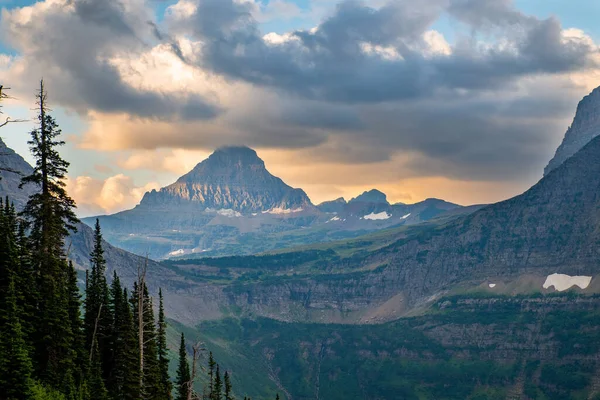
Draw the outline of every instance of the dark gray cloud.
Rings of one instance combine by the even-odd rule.
[[[131,9],[133,3],[127,5],[125,0],[72,0],[65,5],[56,4],[45,9],[35,9],[32,19],[24,21],[7,13],[3,21],[3,33],[8,42],[19,51],[25,62],[25,69],[20,77],[24,82],[22,87],[43,77],[47,80],[54,101],[83,113],[92,110],[104,112],[128,113],[134,116],[147,118],[195,120],[210,119],[218,114],[219,108],[211,102],[196,94],[169,94],[158,91],[138,90],[123,80],[121,74],[110,58],[117,56],[126,56],[149,50],[161,37],[155,25],[148,23],[150,16],[145,14],[149,11],[139,7],[137,16]],[[182,55],[177,47],[172,47],[175,54]]]
[[[506,0],[467,0],[433,1],[416,4],[412,1],[396,0],[376,10],[358,1],[346,1],[337,6],[336,12],[313,31],[296,31],[290,35],[294,38],[274,46],[265,40],[252,17],[250,5],[229,0],[197,0],[197,11],[188,19],[176,23],[203,41],[201,66],[233,78],[271,87],[308,98],[348,103],[375,102],[433,96],[439,89],[493,89],[524,76],[577,70],[593,65],[590,55],[597,51],[583,41],[564,42],[559,21],[553,18],[542,20],[522,14]],[[423,50],[424,43],[422,35],[445,12],[474,30],[497,31],[507,42],[499,43],[493,39],[485,49],[476,39],[459,41],[450,55],[427,55]],[[384,57],[364,51],[364,43],[394,50],[400,57]]]

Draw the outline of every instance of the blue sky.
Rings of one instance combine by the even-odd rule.
[[[0,23],[0,79],[6,76],[17,100],[4,106],[4,112],[14,118],[31,118],[34,82],[43,76],[47,80],[55,114],[68,142],[63,154],[71,161],[70,180],[82,213],[111,212],[136,204],[144,189],[168,184],[220,145],[243,144],[256,148],[271,170],[292,185],[304,188],[315,202],[342,196],[351,197],[374,186],[386,192],[392,201],[415,201],[432,196],[465,204],[495,201],[519,193],[537,180],[570,123],[578,100],[599,83],[600,2],[587,0],[437,0],[416,3],[405,0],[348,1],[324,0],[263,0],[255,6],[230,0],[117,0],[93,2],[78,8],[35,7],[36,25],[27,21],[25,7],[35,4],[35,0],[0,0],[0,7],[6,10]],[[19,153],[27,155],[26,134],[33,124],[27,122],[2,129],[2,138]],[[584,31],[566,42],[555,41],[560,27]],[[139,19],[148,9],[162,36],[158,41],[145,21]],[[286,34],[319,26],[318,30],[293,37]],[[179,12],[165,18],[165,10],[173,5]],[[189,2],[195,8],[181,13]],[[74,0],[77,7],[86,0]]]

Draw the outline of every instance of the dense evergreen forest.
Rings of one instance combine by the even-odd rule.
[[[158,297],[158,315],[155,320],[154,300],[150,295],[145,280],[145,265],[139,265],[138,280],[130,290],[122,285],[116,272],[110,283],[106,275],[107,263],[104,257],[100,224],[96,222],[93,251],[90,255],[91,270],[85,272],[85,293],[81,293],[77,271],[69,260],[66,240],[78,221],[74,211],[75,203],[66,192],[65,179],[69,163],[62,159],[58,150],[65,143],[60,138],[61,130],[49,111],[43,80],[36,96],[37,124],[28,143],[36,162],[33,173],[22,178],[22,185],[32,185],[37,189],[21,212],[17,211],[8,198],[0,200],[0,400],[118,400],[189,400],[193,399],[230,400],[234,398],[229,371],[223,372],[213,357],[200,343],[188,347],[182,333],[177,374],[174,380],[169,375],[169,356],[162,292]],[[201,374],[208,374],[208,384],[200,394],[195,391],[194,382]]]

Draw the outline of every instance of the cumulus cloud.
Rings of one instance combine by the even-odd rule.
[[[521,13],[505,0],[466,1],[462,0],[443,1],[437,0],[419,4],[406,0],[391,1],[380,8],[373,8],[360,1],[345,1],[339,4],[334,14],[313,30],[292,32],[278,37],[262,35],[248,3],[231,0],[196,0],[193,14],[171,18],[173,29],[193,34],[199,40],[197,65],[234,78],[287,91],[304,97],[348,103],[385,101],[432,96],[441,89],[490,89],[509,83],[517,78],[534,74],[567,72],[594,65],[592,54],[598,50],[587,41],[571,36],[566,40],[559,21],[554,18],[542,20]],[[431,26],[445,12],[475,30],[492,30],[496,33],[482,41],[474,35],[461,41],[451,48],[440,35],[431,32]]]
[[[119,174],[103,180],[94,178],[87,176],[82,176],[68,179],[67,184],[67,189],[78,205],[77,214],[82,217],[101,214],[111,213],[125,209],[131,208],[139,203],[144,193],[150,190],[159,188],[158,183],[152,182],[146,184],[142,186],[136,186],[131,178],[121,174]]]
[[[119,66],[120,61],[142,55],[158,45],[154,25],[150,24],[153,18],[151,8],[142,0],[47,0],[35,3],[31,6],[2,11],[2,36],[20,55],[13,61],[8,80],[21,83],[18,89],[32,91],[36,81],[41,77],[45,78],[56,102],[83,113],[93,110],[108,112],[125,112],[137,117],[192,120],[213,118],[218,112],[218,106],[198,94],[182,91],[175,94],[156,90],[146,90],[128,84],[119,70],[128,67],[131,74],[139,73],[132,64]]]

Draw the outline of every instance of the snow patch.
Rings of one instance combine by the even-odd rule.
[[[275,214],[279,215],[284,214],[289,214],[293,213],[302,212],[304,208],[288,209],[278,208],[274,208],[270,210],[264,211],[263,210],[263,214],[269,213],[270,214]]]
[[[217,214],[228,217],[228,218],[241,217],[242,217],[242,214],[239,212],[235,211],[231,209],[222,209],[217,211]]]
[[[406,219],[412,214],[410,213],[407,214],[401,217],[401,219]]]
[[[560,291],[564,291],[574,286],[578,286],[582,289],[586,289],[589,285],[591,281],[592,277],[590,276],[571,276],[562,274],[558,274],[554,273],[556,274],[549,275],[543,285],[544,290],[554,286],[555,290]]]
[[[495,285],[497,284],[491,283],[487,286],[489,286],[489,288],[493,288],[497,286]]]
[[[340,221],[342,220],[338,217],[336,216],[332,218],[325,223],[328,223],[334,221]]]
[[[372,213],[364,216],[364,219],[373,220],[384,220],[388,219],[393,215],[388,213],[384,211],[385,212],[377,213]]]
[[[216,214],[230,218],[238,217],[242,217],[241,213],[231,209],[221,209],[217,210],[209,208],[206,208],[205,212],[210,213],[216,213]]]
[[[180,249],[178,250],[173,251],[169,253],[168,252],[169,256],[174,256],[183,255],[185,254],[185,250],[184,249]]]

